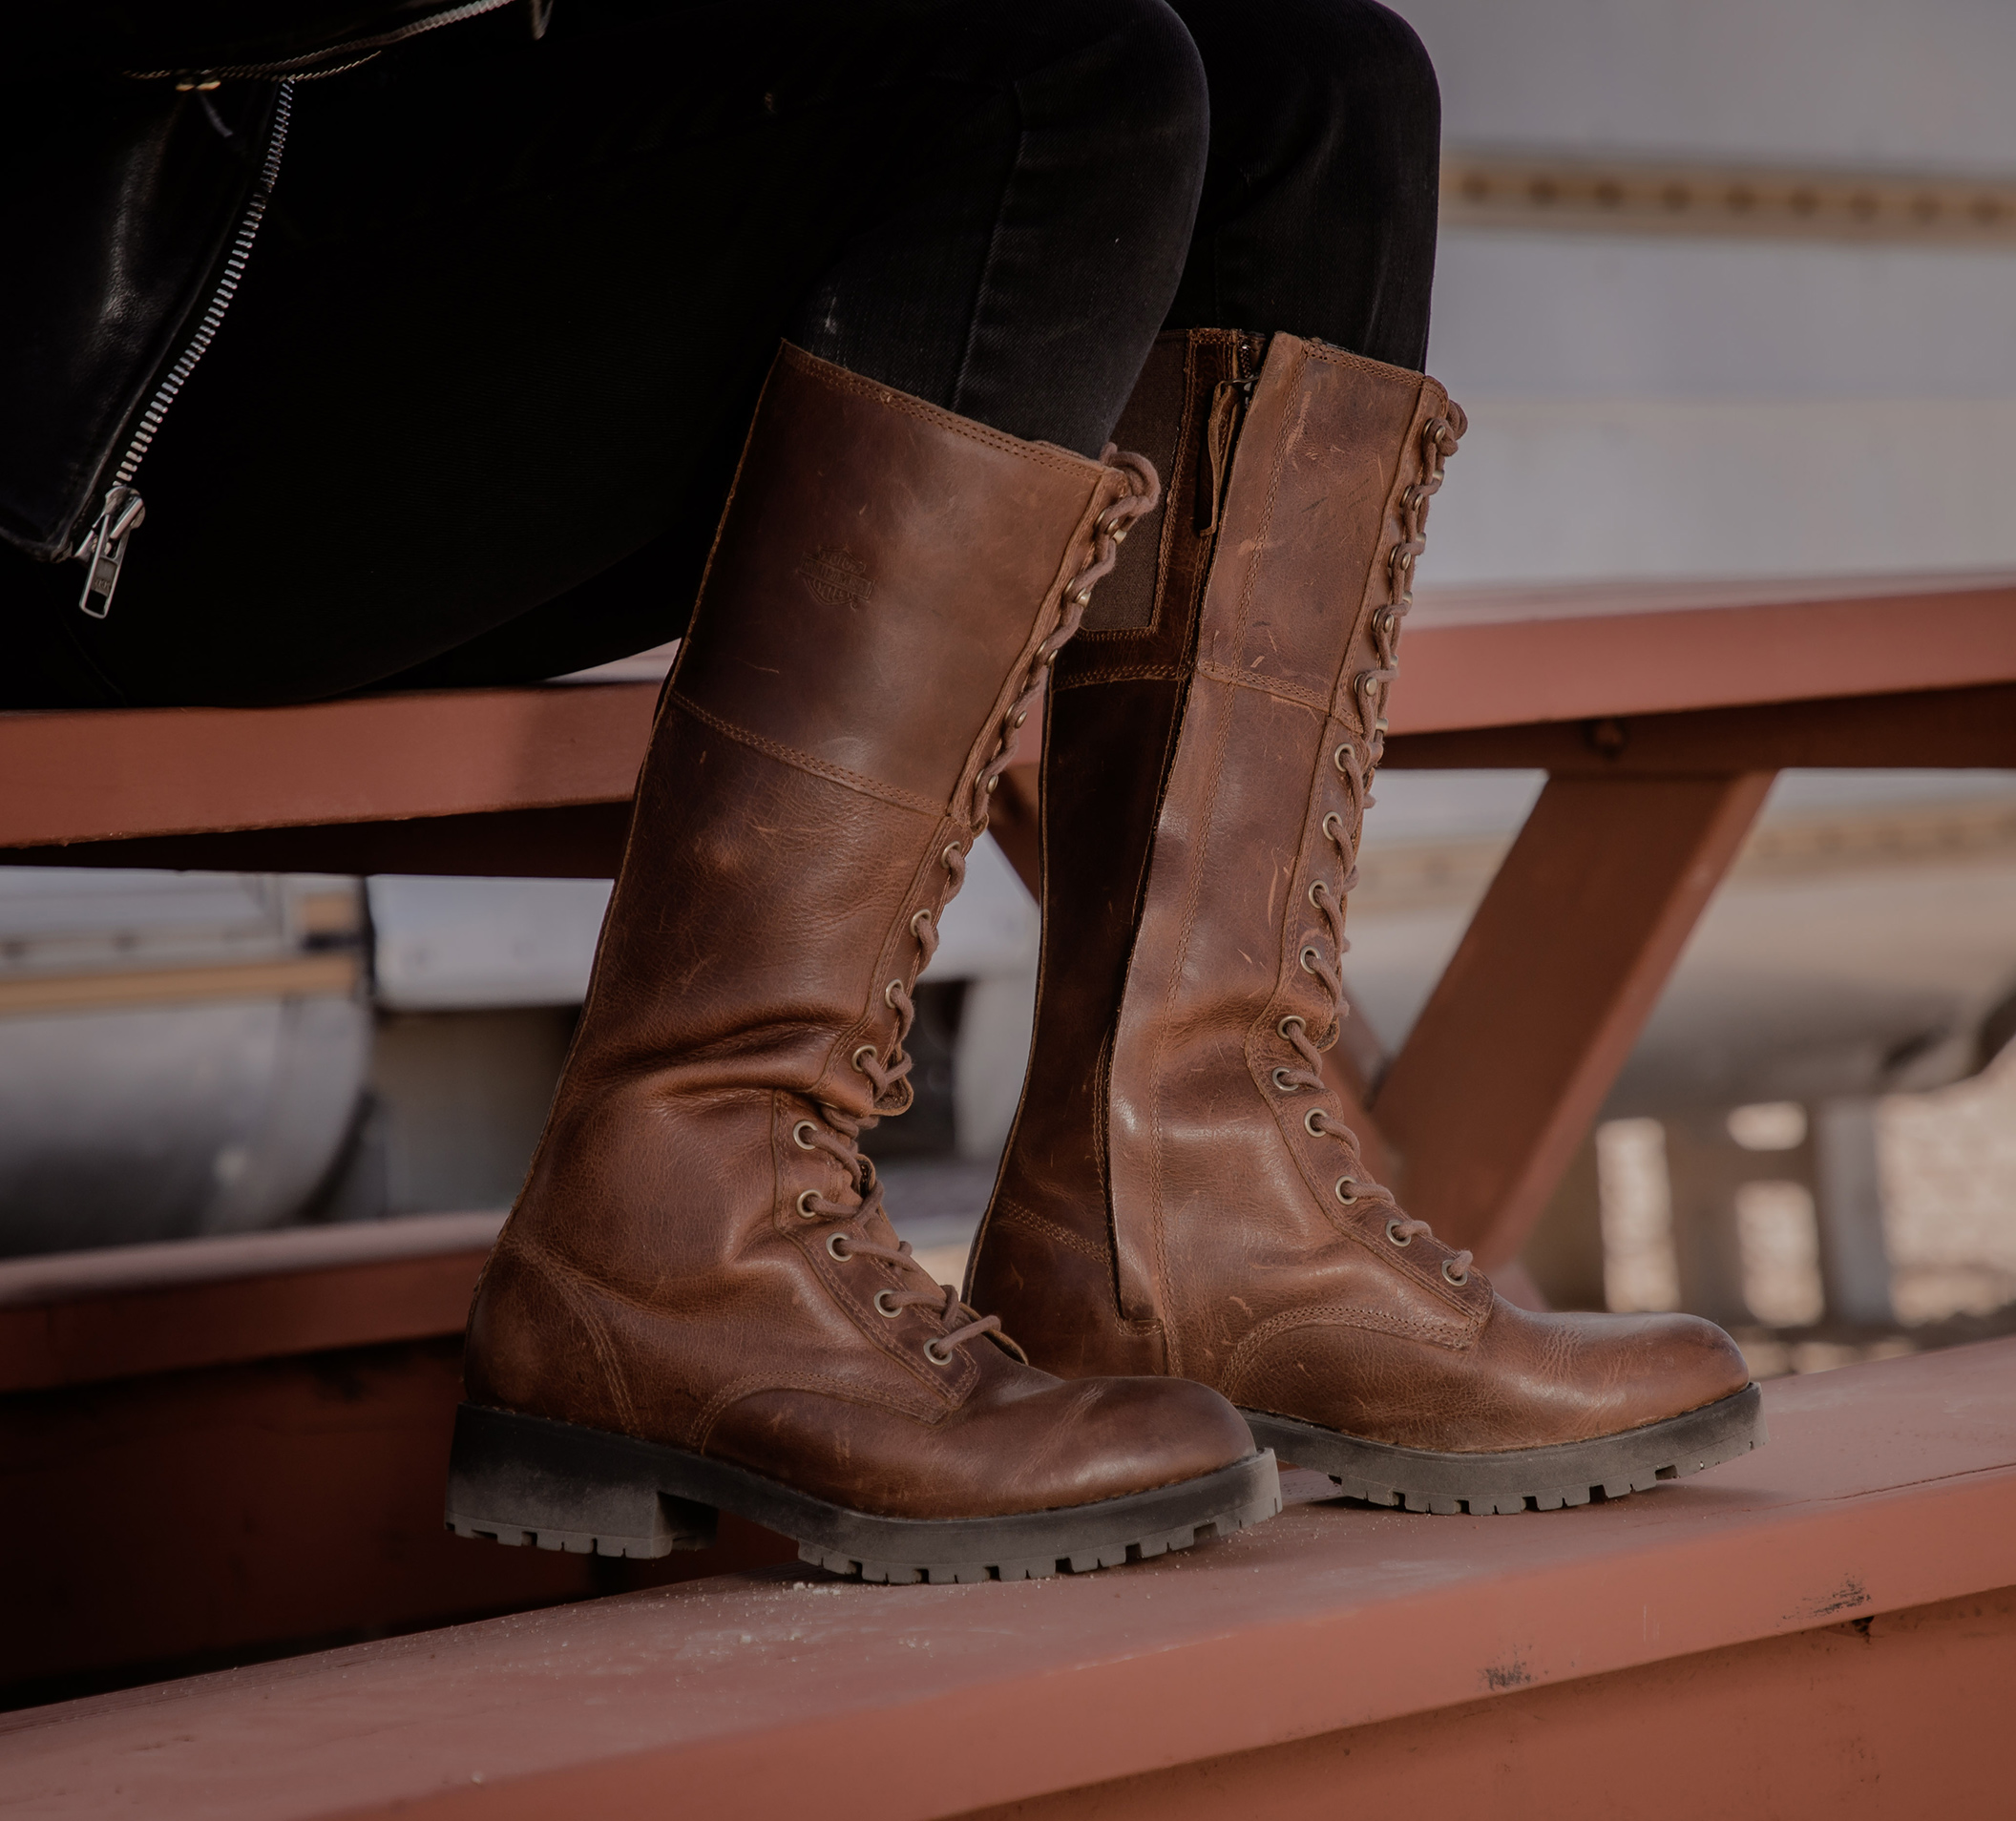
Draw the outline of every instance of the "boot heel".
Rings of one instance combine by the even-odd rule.
[[[445,1527],[461,1537],[585,1554],[652,1559],[677,1549],[704,1549],[715,1543],[717,1508],[665,1492],[651,1445],[562,1423],[464,1404],[458,1408],[450,1465]]]

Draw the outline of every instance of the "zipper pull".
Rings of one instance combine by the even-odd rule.
[[[1225,488],[1228,481],[1231,455],[1246,408],[1254,394],[1268,338],[1260,336],[1240,336],[1233,345],[1234,377],[1216,384],[1207,423],[1203,464],[1199,477],[1202,492],[1198,505],[1198,534],[1209,536],[1218,530]]]
[[[1249,379],[1220,381],[1214,387],[1206,428],[1202,482],[1203,496],[1199,501],[1198,534],[1208,536],[1216,532],[1237,430],[1254,383]]]
[[[87,563],[87,576],[77,604],[80,611],[96,620],[107,617],[123,565],[131,534],[145,520],[145,505],[138,492],[128,486],[116,483],[107,492],[99,514],[79,548],[77,555]]]

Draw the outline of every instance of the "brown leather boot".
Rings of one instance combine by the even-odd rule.
[[[1280,1504],[1274,1461],[1216,1392],[1151,1378],[1065,1383],[1030,1368],[999,1329],[932,1281],[892,1233],[859,1134],[908,1104],[913,991],[1034,690],[1116,555],[1116,539],[1157,497],[1153,471],[1136,456],[1102,463],[1009,437],[785,347],[756,415],[686,642],[663,696],[587,1002],[543,1140],[475,1294],[447,1504],[458,1534],[631,1557],[704,1544],[723,1506],[800,1540],[804,1559],[881,1580],[1018,1578],[1154,1555],[1269,1517]]]
[[[1043,959],[1033,1058],[1019,1116],[969,1276],[971,1297],[1002,1314],[1040,1366],[1063,1374],[1162,1371],[1208,1383],[1245,1409],[1256,1438],[1370,1501],[1444,1512],[1548,1508],[1623,1493],[1731,1457],[1762,1440],[1758,1394],[1732,1342],[1690,1316],[1532,1315],[1497,1297],[1467,1253],[1443,1245],[1374,1181],[1323,1074],[1340,1021],[1344,908],[1425,513],[1464,421],[1435,381],[1312,343],[1212,330],[1162,339],[1120,431],[1167,466],[1166,505],[1142,524],[1055,676],[1045,725]]]

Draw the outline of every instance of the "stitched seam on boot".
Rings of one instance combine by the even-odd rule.
[[[813,755],[767,738],[721,718],[678,692],[668,692],[668,704],[725,736],[787,764],[876,799],[930,817],[935,821],[947,815],[947,805],[819,759]]]
[[[1054,691],[1125,680],[1181,681],[1186,674],[1181,666],[1145,664],[1119,665],[1076,672],[1067,678],[1060,675],[1054,676],[1049,686]]]
[[[889,408],[995,450],[1076,475],[1097,474],[1104,465],[1055,445],[1018,438],[830,364],[787,342],[782,351],[788,364],[806,378],[835,392],[870,399]]]
[[[1198,675],[1231,685],[1312,707],[1327,715],[1331,712],[1331,696],[1279,679],[1244,671],[1209,660],[1199,659],[1195,667]]]
[[[1111,1263],[1107,1250],[1068,1228],[1005,1199],[1000,1199],[995,1204],[999,1217],[1038,1236],[1072,1250],[1102,1266]]]
[[[1312,338],[1305,338],[1304,346],[1310,359],[1331,366],[1355,368],[1376,376],[1401,378],[1418,382],[1440,395],[1445,408],[1447,402],[1446,389],[1424,371],[1381,362]]]
[[[1204,803],[1196,823],[1200,831],[1191,859],[1182,917],[1166,985],[1149,1076],[1151,1083],[1160,1083],[1164,1040],[1180,991],[1198,914],[1231,724],[1229,714],[1220,717],[1205,778]],[[1241,643],[1279,491],[1286,431],[1286,422],[1268,453],[1269,474],[1253,551],[1250,553],[1229,634],[1234,650]],[[1159,1094],[1151,1113],[1146,1161],[1155,1223],[1158,1302],[1166,1314],[1172,1313],[1167,1232],[1163,1192],[1162,1129]],[[1180,1375],[1183,1370],[1182,1322],[1173,1319],[1167,1324],[1169,1371]],[[1198,647],[1201,652],[1209,599],[1208,585],[1199,610]]]
[[[1391,1314],[1380,1309],[1344,1305],[1332,1305],[1287,1311],[1267,1320],[1246,1336],[1233,1350],[1221,1380],[1224,1394],[1233,1398],[1243,1377],[1254,1366],[1253,1353],[1284,1333],[1313,1326],[1356,1328],[1421,1341],[1461,1351],[1474,1340],[1474,1330]]]
[[[822,1373],[808,1373],[786,1376],[750,1376],[734,1381],[714,1394],[692,1426],[693,1441],[689,1444],[696,1453],[705,1454],[712,1429],[733,1405],[749,1397],[772,1392],[802,1392],[810,1395],[830,1394],[845,1402],[874,1407],[921,1424],[932,1425],[952,1413],[952,1408],[919,1409],[839,1376]]]
[[[566,1307],[587,1331],[590,1344],[622,1424],[628,1429],[636,1428],[636,1412],[618,1353],[585,1289],[606,1296],[609,1292],[533,1239],[518,1236],[512,1247],[525,1265],[553,1287]]]

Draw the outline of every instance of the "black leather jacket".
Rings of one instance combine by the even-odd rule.
[[[293,81],[340,71],[408,36],[514,4],[526,10],[536,34],[545,24],[541,0],[69,0],[32,9],[18,33],[10,21],[0,84],[0,245],[8,248],[0,294],[0,537],[42,560],[93,556],[86,611],[105,610],[127,534],[144,514],[133,483],[156,427],[220,324],[254,240],[284,146]]]

